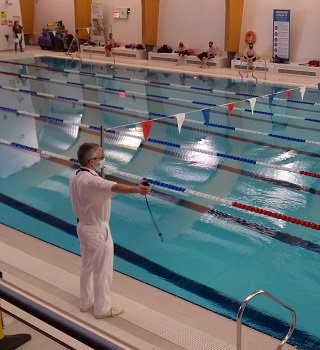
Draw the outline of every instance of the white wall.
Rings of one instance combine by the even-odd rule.
[[[158,45],[167,44],[175,50],[178,46],[178,42],[182,41],[187,48],[200,49],[207,49],[209,41],[213,41],[215,47],[219,47],[222,51],[224,47],[225,25],[225,0],[160,0],[160,9],[158,31]]]
[[[70,34],[75,34],[75,25],[74,4],[74,0],[40,0],[35,2],[35,7],[34,20],[33,33],[36,38],[41,37],[42,30],[48,23],[52,23],[61,20]]]
[[[240,54],[245,50],[244,36],[247,31],[251,30],[256,32],[257,36],[256,48],[259,55],[269,60],[272,55],[272,41],[273,9],[291,9],[291,40],[290,61],[304,63],[312,59],[320,59],[320,48],[317,39],[319,27],[320,0],[245,0],[241,39]],[[188,48],[203,49],[207,47],[208,41],[212,40],[216,46],[223,50],[225,30],[225,0],[160,0],[160,12],[158,30],[158,47],[167,44],[175,50],[179,42],[183,41]],[[141,14],[141,0],[93,0],[94,3],[102,3],[104,8],[105,35],[110,31],[110,24],[116,40],[122,43],[141,43],[142,39]],[[74,7],[74,0],[41,0],[35,3],[35,16],[34,33],[41,33],[42,28],[49,22],[60,20],[64,22],[66,28],[73,34],[75,30]],[[131,12],[127,19],[116,19],[112,17],[114,7],[129,7]],[[7,8],[6,0],[0,0],[0,4]],[[0,39],[0,44],[5,40],[3,35]],[[16,5],[10,5],[12,9]],[[19,1],[13,0],[14,4]]]
[[[93,3],[102,3],[104,6],[104,14],[105,34],[107,35],[110,31],[110,24],[112,27],[112,31],[114,35],[116,41],[122,44],[142,44],[142,19],[141,0],[94,0]],[[131,12],[126,19],[117,19],[113,18],[113,8],[130,8]]]
[[[1,51],[12,50],[14,49],[13,37],[12,32],[12,25],[10,28],[8,24],[5,24],[5,20],[10,21],[8,20],[13,20],[13,16],[20,16],[20,24],[24,25],[23,24],[21,20],[21,16],[20,3],[18,0],[12,0],[12,4],[8,5],[6,0],[0,0],[0,10],[6,14],[6,19],[2,18],[0,20],[1,21],[0,26],[0,49]],[[9,35],[9,39],[7,42],[6,35]]]
[[[293,62],[305,63],[312,59],[320,59],[320,46],[317,39],[320,27],[319,19],[320,7],[320,0],[267,0],[245,0],[244,14],[243,18],[242,31],[241,53],[245,48],[244,38],[246,32],[251,30],[257,33],[257,41],[255,47],[259,55],[267,59],[272,58],[273,22],[273,9],[284,9],[291,10],[290,35],[290,61]]]

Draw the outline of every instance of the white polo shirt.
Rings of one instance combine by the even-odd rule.
[[[117,183],[115,182],[103,179],[94,171],[90,169],[82,167],[80,170],[73,172],[70,178],[70,194],[73,210],[80,224],[89,225],[96,225],[104,222],[109,223],[111,208],[111,199],[114,193],[112,191],[112,186]]]

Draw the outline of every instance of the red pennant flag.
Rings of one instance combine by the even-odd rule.
[[[152,126],[152,121],[145,121],[141,123],[141,124],[143,131],[144,139],[147,140]]]
[[[234,103],[230,103],[229,105],[228,103],[228,115],[230,118],[233,109],[234,107]]]
[[[123,92],[119,92],[119,96],[122,97],[126,97],[126,94]]]
[[[286,96],[287,101],[289,99],[291,94],[290,90],[286,90],[285,92]]]

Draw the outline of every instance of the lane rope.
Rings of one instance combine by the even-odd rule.
[[[188,189],[184,187],[174,185],[129,173],[118,170],[113,167],[105,166],[105,170],[110,174],[115,174],[138,181],[142,178],[150,184],[170,190],[188,194],[194,196],[207,199],[226,205],[247,211],[253,212],[261,215],[270,217],[293,223],[302,226],[308,227],[316,230],[320,230],[320,224],[318,224],[272,211],[238,202],[196,191]],[[55,153],[36,148],[2,139],[0,139],[0,143],[17,149],[31,152],[46,156],[62,159],[77,165],[79,164],[77,159],[60,155]]]
[[[114,75],[90,72],[59,68],[45,67],[40,65],[32,64],[24,64],[15,62],[0,60],[0,63],[15,65],[26,66],[47,70],[55,72],[59,72],[96,77],[108,79],[118,79],[121,81],[130,81],[138,83],[155,85],[158,86],[163,86],[183,89],[205,91],[217,93],[220,93],[224,95],[228,95],[241,96],[252,98],[256,98],[269,99],[269,96],[274,96],[285,92],[289,89],[284,89],[273,93],[261,96],[253,94],[237,92],[220,90],[209,88],[204,88],[200,87],[177,84],[169,83],[165,83],[156,81],[139,79],[135,78],[125,77]],[[297,100],[288,100],[283,98],[276,97],[272,98],[279,101],[310,105],[314,105],[318,106],[320,103],[309,102],[305,101]],[[288,90],[293,91],[300,89],[301,88],[294,88]],[[315,83],[309,86],[318,85],[318,83]],[[242,102],[243,100],[238,101]]]
[[[23,89],[15,88],[7,86],[0,86],[0,89],[16,92],[20,92],[33,95],[66,101],[81,104],[84,106],[91,106],[124,111],[134,113],[139,113],[151,116],[162,118],[173,118],[175,115],[165,115],[160,113],[156,113],[138,110],[133,109],[124,107],[91,101],[85,100],[64,96],[55,95],[46,93]],[[308,143],[318,145],[320,145],[320,141],[315,141],[303,139],[287,136],[276,135],[271,133],[265,133],[265,132],[222,125],[218,124],[210,123],[205,124],[204,122],[200,121],[193,120],[186,118],[185,120],[191,123],[211,126],[217,128],[221,128],[240,132],[261,135],[274,138],[278,138],[295,142],[304,143]],[[122,125],[118,128],[132,125],[141,124],[141,122],[136,123],[131,123],[127,125]],[[202,111],[203,109],[187,113],[185,114],[190,114],[196,112]],[[221,107],[227,108],[227,105],[216,106]]]
[[[188,145],[183,145],[176,143],[164,141],[157,139],[152,138],[148,138],[145,142],[154,143],[164,145],[169,147],[178,148],[184,150],[196,152],[200,153],[219,157],[251,164],[280,170],[316,178],[320,178],[320,174],[303,170],[288,168],[284,166],[270,163],[263,162],[248,158],[240,157],[218,152],[213,152],[207,151],[203,149],[195,149]],[[0,110],[19,115],[29,117],[33,117],[37,119],[47,120],[52,122],[59,123],[76,126],[86,129],[91,130],[100,131],[100,127],[92,125],[88,125],[83,123],[77,123],[61,119],[61,118],[52,117],[40,114],[10,108],[2,106],[0,106]],[[107,135],[112,134],[121,135],[137,139],[141,141],[143,140],[142,137],[137,136],[123,131],[115,130],[116,128],[111,129],[105,128],[104,131]],[[236,130],[239,128],[234,128],[232,129]],[[193,120],[188,120],[191,122]],[[210,127],[212,125],[209,123]],[[158,121],[159,119],[155,120]]]

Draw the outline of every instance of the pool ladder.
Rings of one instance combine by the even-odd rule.
[[[256,69],[259,65],[260,63],[264,62],[264,80],[266,80],[266,73],[267,69],[266,64],[266,60],[262,59],[258,57],[258,61],[254,66],[252,70],[252,76],[256,81],[257,82],[258,80],[254,73]],[[243,78],[243,76],[241,72],[242,67],[242,63],[245,62],[246,62],[246,74],[248,79],[249,64],[246,60],[240,59],[240,63],[239,74],[241,77],[242,80]]]
[[[244,311],[247,305],[251,299],[257,295],[261,294],[265,296],[275,302],[287,309],[291,311],[292,316],[292,320],[290,328],[287,334],[280,342],[276,350],[280,350],[289,339],[291,336],[295,328],[296,322],[296,314],[293,308],[277,298],[267,292],[263,290],[256,290],[249,294],[243,302],[239,309],[237,316],[237,343],[236,350],[241,350],[241,336],[242,316]]]

